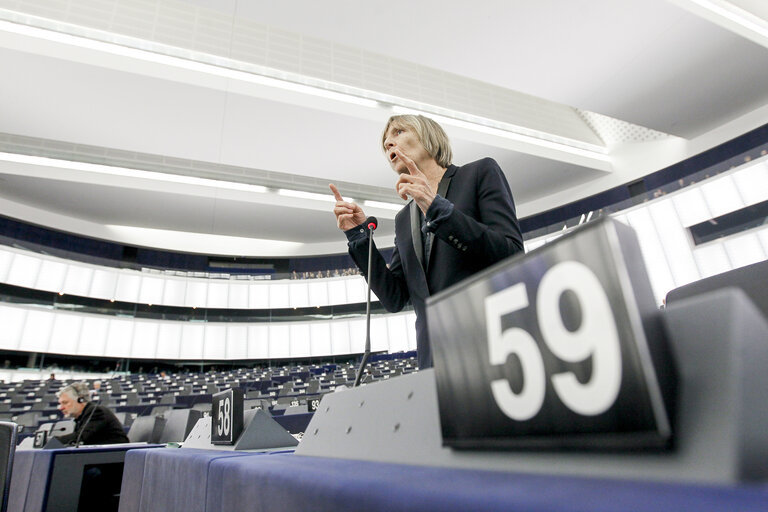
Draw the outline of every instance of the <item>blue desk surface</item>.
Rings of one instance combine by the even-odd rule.
[[[385,511],[544,511],[548,512],[671,511],[768,511],[768,486],[732,487],[704,485],[687,485],[574,477],[537,475],[403,465],[300,456],[287,453],[269,454],[181,449],[133,450],[126,455],[120,512],[183,510],[187,512],[222,511],[289,511],[304,510],[337,512],[346,510]]]
[[[34,449],[35,450],[24,449],[15,451],[8,506],[8,512],[30,511],[39,512],[45,504],[51,476],[56,457],[66,454],[85,454],[121,452],[138,448],[157,448],[165,445],[148,445],[144,443],[131,443],[99,446],[82,446],[78,448],[66,448],[50,450]]]

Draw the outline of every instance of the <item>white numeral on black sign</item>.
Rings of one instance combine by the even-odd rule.
[[[218,415],[218,422],[217,431],[219,436],[228,436],[231,429],[231,400],[229,396],[219,400]]]
[[[568,261],[557,264],[547,271],[540,281],[535,304],[536,316],[543,343],[558,359],[575,364],[592,358],[591,379],[582,385],[571,371],[551,375],[552,384],[559,399],[572,411],[585,416],[596,415],[608,410],[615,401],[621,386],[621,353],[619,337],[609,300],[597,276],[584,264],[574,261]],[[547,375],[539,344],[530,333],[519,327],[513,327],[502,331],[502,316],[528,308],[529,304],[525,282],[517,284],[485,298],[486,321],[490,365],[500,365],[505,363],[509,355],[516,354],[522,367],[523,387],[519,393],[514,392],[506,379],[497,379],[490,383],[495,401],[504,414],[517,421],[524,421],[535,417],[541,409],[545,396]],[[572,332],[564,325],[560,311],[560,296],[568,290],[575,294],[580,304],[581,320],[578,328]]]

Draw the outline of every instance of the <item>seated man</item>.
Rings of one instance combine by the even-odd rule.
[[[67,417],[74,418],[75,422],[75,428],[73,433],[57,437],[62,443],[71,445],[80,444],[109,444],[128,443],[129,441],[120,422],[111,410],[104,406],[96,405],[90,401],[90,394],[87,384],[81,382],[68,385],[57,393],[59,405],[58,409]]]

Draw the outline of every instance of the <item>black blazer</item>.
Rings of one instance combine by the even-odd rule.
[[[426,320],[426,299],[432,294],[439,292],[487,267],[523,250],[523,242],[512,196],[508,183],[497,163],[489,157],[463,166],[449,166],[441,181],[438,193],[454,205],[453,213],[435,229],[426,273],[422,264],[424,260],[418,206],[411,200],[395,217],[395,246],[389,268],[377,249],[372,257],[373,277],[370,286],[385,308],[391,312],[401,311],[410,301],[415,309],[418,358],[419,368],[427,368],[433,365]],[[350,255],[367,279],[367,237],[349,243]]]

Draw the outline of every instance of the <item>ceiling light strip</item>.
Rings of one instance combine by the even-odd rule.
[[[740,8],[730,2],[714,0],[687,0],[690,2],[701,7],[714,14],[730,21],[734,23],[764,39],[768,39],[768,22],[747,11]]]
[[[609,161],[605,147],[562,137],[516,125],[363,89],[222,57],[122,35],[2,9],[0,9],[0,30],[103,52],[256,84],[327,98],[372,108],[380,107],[415,111],[434,117],[439,116],[443,122],[464,127],[482,133],[486,133],[569,153]]]

